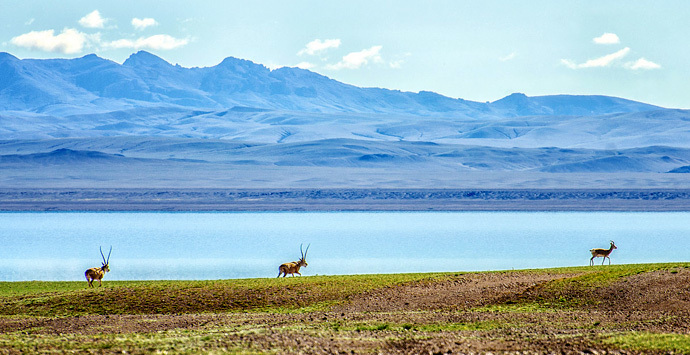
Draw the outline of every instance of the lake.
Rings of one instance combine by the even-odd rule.
[[[113,248],[107,280],[213,279],[277,277],[279,264],[300,259],[300,244],[311,245],[307,257],[308,267],[301,269],[303,275],[497,270],[589,265],[590,248],[608,248],[610,239],[619,247],[610,255],[613,264],[687,261],[690,248],[690,213],[566,212],[324,212],[202,213],[129,212],[107,213],[21,213],[0,213],[0,281],[41,280],[83,280],[86,268],[101,266],[100,245],[107,257],[109,246]]]

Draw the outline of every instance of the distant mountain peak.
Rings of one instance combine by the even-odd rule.
[[[526,94],[522,93],[513,93],[493,102],[492,104],[497,104],[511,102],[520,102],[529,99],[529,98]]]
[[[80,58],[81,59],[103,59],[94,53],[90,53],[92,54],[88,54]]]
[[[241,73],[246,72],[260,72],[268,74],[270,71],[270,69],[263,65],[254,62],[249,60],[241,59],[234,57],[227,57],[220,63],[215,67],[222,68],[232,70],[232,71]]]
[[[120,65],[110,60],[100,57],[95,54],[89,54],[82,57],[73,59],[71,60],[67,60],[67,62],[75,66],[90,67],[99,65],[105,63],[116,65]]]
[[[157,56],[146,51],[142,50],[135,53],[130,56],[123,64],[123,66],[130,66],[128,67],[137,66],[150,66],[148,67],[160,66],[167,67],[172,65],[163,59]]]
[[[9,53],[5,52],[0,52],[0,61],[8,61],[6,60],[18,61],[19,59]]]
[[[271,70],[271,73],[279,75],[290,76],[294,77],[307,75],[311,75],[320,77],[324,77],[317,73],[304,69],[297,67],[284,67],[286,66],[274,69]]]
[[[505,110],[515,115],[583,115],[583,116],[615,113],[648,111],[660,109],[660,107],[630,100],[615,97],[596,95],[562,95],[528,96],[523,93],[514,93],[491,103],[491,107],[501,110]]]

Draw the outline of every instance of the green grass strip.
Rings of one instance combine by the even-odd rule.
[[[690,335],[686,334],[672,334],[666,333],[662,334],[645,332],[629,332],[625,333],[612,335],[604,339],[603,342],[620,348],[638,351],[652,351],[673,352],[685,354],[690,353]]]

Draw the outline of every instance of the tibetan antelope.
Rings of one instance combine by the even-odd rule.
[[[302,250],[302,243],[300,246],[301,258],[297,261],[285,263],[279,266],[279,274],[277,277],[281,277],[281,273],[285,278],[288,273],[294,277],[295,273],[301,276],[299,272],[300,267],[307,267],[306,257],[310,244],[303,253]]]
[[[610,244],[610,248],[608,249],[595,248],[590,250],[592,256],[590,260],[590,266],[594,265],[594,258],[597,257],[603,257],[602,264],[603,265],[607,257],[609,260],[609,265],[611,264],[611,260],[609,256],[614,249],[618,249],[617,248],[615,244],[611,239]]]
[[[110,255],[112,251],[112,247],[111,245],[109,253],[107,260],[102,252],[101,246],[99,249],[103,259],[103,263],[102,267],[96,267],[85,270],[85,276],[87,280],[89,287],[94,287],[92,283],[95,279],[99,281],[99,287],[102,286],[101,281],[104,276],[106,272],[109,272],[109,261]]]

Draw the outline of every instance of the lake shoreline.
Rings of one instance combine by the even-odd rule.
[[[690,189],[503,189],[355,188],[284,188],[257,189],[179,188],[0,188],[0,212],[86,211],[91,212],[127,211],[172,212],[280,212],[284,211],[335,212],[358,211],[368,212],[383,211],[584,211],[659,212],[690,211]]]

